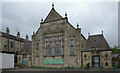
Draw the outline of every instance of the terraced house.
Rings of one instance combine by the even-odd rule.
[[[15,54],[15,57],[16,55],[18,59],[13,59],[16,60],[17,63],[23,63],[23,59],[25,58],[29,60],[29,61],[26,61],[26,63],[31,62],[29,59],[28,55],[29,56],[31,57],[31,41],[28,40],[28,35],[26,35],[26,39],[21,38],[20,36],[20,32],[17,33],[17,36],[15,36],[11,34],[10,35],[10,31],[8,27],[6,30],[6,32],[1,32],[0,30],[1,37],[0,35],[1,44],[1,48],[0,48],[2,53],[10,53]],[[30,66],[31,66],[31,63],[25,65]],[[18,52],[17,56],[16,53],[16,52]]]

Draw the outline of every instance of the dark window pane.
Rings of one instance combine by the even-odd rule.
[[[108,66],[108,62],[106,62],[106,66]]]
[[[11,48],[13,48],[13,42],[11,42]]]
[[[87,57],[85,53],[84,57],[86,60]]]
[[[48,56],[52,56],[52,48],[47,48],[46,51],[46,55]]]
[[[37,43],[36,46],[36,52],[37,50],[36,55],[37,56],[39,56],[39,43]]]
[[[60,56],[61,54],[61,48],[60,47],[56,47],[55,50],[55,56]]]

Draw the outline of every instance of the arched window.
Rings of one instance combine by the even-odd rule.
[[[71,45],[75,44],[74,43],[74,40],[72,38],[71,40]]]

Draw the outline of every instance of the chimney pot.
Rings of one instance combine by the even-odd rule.
[[[90,36],[90,32],[89,31],[88,36]]]
[[[20,38],[20,32],[18,32],[17,34],[18,35],[16,36]]]
[[[102,33],[103,35],[103,30]]]
[[[29,37],[27,36],[29,35],[26,35],[26,39],[27,41]]]
[[[8,27],[6,30],[7,35],[8,34],[10,34],[10,31]]]

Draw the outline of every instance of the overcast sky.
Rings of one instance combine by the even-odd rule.
[[[108,42],[111,47],[115,45],[118,45],[118,3],[116,2],[86,2],[88,3],[79,2],[81,3],[77,2],[78,3],[72,2],[65,3],[63,2],[55,2],[54,4],[57,12],[64,17],[65,12],[67,12],[69,22],[76,28],[76,26],[77,22],[82,30],[82,33],[87,39],[89,31],[91,35],[97,34],[101,34],[103,30],[104,32],[104,36]],[[2,3],[2,31],[6,32],[5,31],[8,26],[11,34],[16,35],[19,30],[21,34],[22,39],[23,37],[24,39],[26,34],[30,35],[29,36],[30,41],[31,40],[31,36],[35,30],[35,33],[40,26],[40,21],[42,17],[44,20],[50,11],[52,7],[52,2],[12,2],[4,2],[6,3]]]

